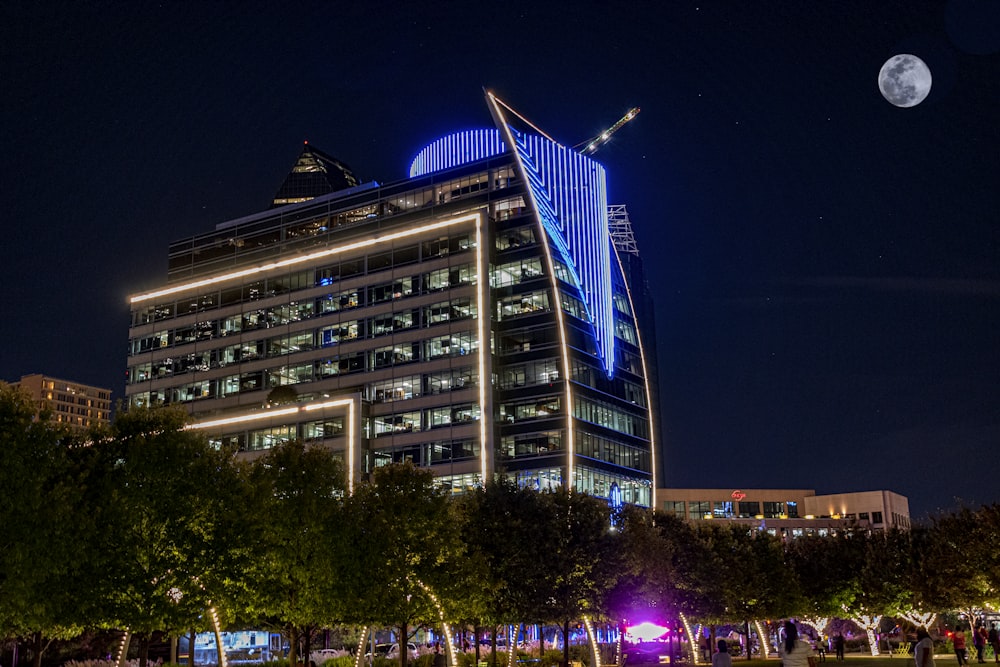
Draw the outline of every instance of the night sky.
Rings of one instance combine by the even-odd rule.
[[[216,223],[265,209],[306,140],[347,163],[362,180],[402,180],[414,153],[443,133],[492,125],[482,94],[486,86],[557,140],[572,146],[598,133],[636,105],[643,111],[594,156],[609,169],[610,203],[627,203],[656,302],[667,486],[813,488],[822,493],[888,488],[909,497],[912,516],[1000,499],[1000,2],[599,2],[57,3],[9,1],[0,4],[0,140],[3,248],[0,264],[0,379],[38,372],[109,388],[123,397],[128,319],[126,296],[164,283],[168,242],[213,229]],[[929,98],[914,108],[896,108],[881,97],[875,80],[884,61],[901,52],[924,59],[935,77]]]

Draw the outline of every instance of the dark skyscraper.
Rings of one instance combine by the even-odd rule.
[[[316,197],[356,186],[360,183],[348,166],[335,158],[310,145],[306,141],[295,164],[274,197],[271,208],[307,201]]]

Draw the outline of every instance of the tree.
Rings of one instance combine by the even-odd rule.
[[[445,491],[435,484],[432,473],[406,463],[388,465],[375,469],[371,483],[359,486],[347,502],[346,543],[356,556],[358,569],[353,577],[340,579],[345,599],[351,600],[347,619],[362,624],[378,623],[397,627],[399,636],[401,666],[405,667],[408,657],[405,645],[414,624],[422,621],[439,622],[443,613],[454,619],[456,614],[444,610],[434,598],[450,599],[455,597],[454,588],[459,582],[452,574],[463,552],[456,520]]]
[[[300,636],[305,638],[304,654],[308,656],[311,634],[314,629],[338,621],[345,613],[339,578],[345,576],[345,562],[337,558],[346,550],[338,548],[339,530],[343,525],[344,468],[331,450],[323,447],[309,447],[296,440],[275,446],[254,462],[250,471],[251,505],[250,533],[253,537],[253,558],[247,573],[250,592],[246,613],[254,618],[275,623],[288,635],[290,647],[290,664],[297,664]]]
[[[896,614],[907,608],[906,600],[909,583],[908,576],[911,557],[907,535],[896,530],[870,534],[859,531],[851,532],[842,544],[846,547],[840,554],[853,574],[854,597],[844,606],[848,617],[866,630],[872,655],[877,656],[880,651],[875,635],[883,616]]]
[[[960,609],[968,613],[975,608],[1000,607],[1000,557],[995,545],[1000,542],[1000,504],[991,504],[974,511],[965,507],[953,513],[936,517],[929,528],[915,530],[914,537],[917,552],[915,586],[919,592],[917,596],[923,609],[940,611]]]
[[[459,564],[459,572],[463,583],[454,602],[469,610],[470,619],[476,626],[490,626],[493,660],[496,664],[496,627],[502,623],[523,620],[529,609],[529,592],[535,585],[535,570],[544,560],[544,541],[539,539],[539,527],[542,523],[541,500],[536,492],[521,488],[508,478],[498,478],[460,498],[457,507],[460,518],[461,534],[466,546],[466,554]]]
[[[852,545],[847,542],[850,538],[846,533],[823,536],[808,535],[793,540],[786,545],[787,562],[794,571],[801,594],[799,611],[803,616],[805,621],[816,626],[817,631],[822,633],[830,618],[841,615],[852,602],[857,593],[856,563],[846,554]]]
[[[39,667],[48,640],[75,636],[86,619],[77,603],[75,584],[87,559],[84,545],[79,542],[78,527],[89,525],[80,509],[80,492],[71,452],[76,443],[44,412],[35,419],[35,407],[28,393],[0,382],[0,540],[0,636],[30,636],[34,666]]]
[[[186,414],[178,408],[134,409],[118,415],[110,430],[94,441],[87,482],[91,513],[102,529],[95,535],[102,558],[92,563],[95,588],[93,619],[101,627],[128,628],[139,641],[140,664],[145,664],[149,639],[154,631],[203,627],[202,615],[213,603],[216,583],[234,575],[224,570],[231,561],[224,525],[234,510],[227,504],[233,484],[231,453],[213,448],[201,434],[183,430]]]
[[[702,593],[712,592],[701,614],[692,614],[713,625],[728,621],[741,621],[749,638],[750,622],[772,617],[782,617],[798,605],[798,590],[793,572],[785,566],[782,543],[779,539],[764,532],[754,532],[743,526],[723,526],[708,524],[699,527],[697,534],[704,542],[710,557],[695,567],[693,574],[700,582]],[[747,658],[751,658],[749,640],[747,646]],[[711,572],[704,567],[706,563],[711,564]]]
[[[547,554],[544,560],[545,576],[534,585],[533,611],[540,620],[557,622],[563,627],[564,665],[569,665],[569,639],[570,623],[584,616],[604,615],[607,610],[606,599],[613,587],[622,565],[617,536],[611,529],[609,507],[606,503],[591,496],[562,488],[539,494],[546,520],[542,526],[542,534]]]
[[[617,620],[632,622],[654,618],[664,622],[671,610],[681,609],[690,612],[689,598],[686,593],[694,582],[681,575],[688,553],[696,541],[691,525],[678,517],[628,505],[621,511],[620,530],[622,561],[622,570],[609,597],[609,610]]]

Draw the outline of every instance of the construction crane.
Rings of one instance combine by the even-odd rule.
[[[597,151],[601,146],[608,142],[611,136],[618,130],[633,119],[640,111],[640,107],[633,107],[620,119],[613,125],[596,136],[573,147],[574,149],[585,155],[590,155]]]

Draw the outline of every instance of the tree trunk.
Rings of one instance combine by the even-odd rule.
[[[141,633],[139,637],[138,655],[139,659],[139,667],[148,667],[148,660],[150,640],[150,635],[147,633]]]
[[[408,653],[407,647],[408,641],[408,623],[404,622],[399,627],[400,631],[398,641],[400,663],[401,667],[407,667]],[[447,651],[445,654],[447,660]],[[447,646],[443,647],[447,650]]]
[[[309,667],[311,661],[311,647],[313,630],[312,626],[307,625],[303,630],[303,638],[304,642],[303,647],[303,658],[302,663]]]
[[[480,640],[481,626],[477,625],[474,625],[475,656],[475,663],[477,667],[478,667],[481,655],[480,650]]]
[[[491,628],[490,634],[492,662],[492,667],[497,667],[497,645],[496,641],[497,627],[498,626],[494,625]]]
[[[41,657],[44,649],[42,632],[36,632],[31,635],[32,659],[32,663],[33,667],[41,667]]]
[[[569,620],[564,620],[563,627],[563,667],[569,667],[569,640],[570,624]]]
[[[298,663],[298,644],[299,636],[297,627],[293,625],[288,625],[289,645],[289,667],[297,667]]]
[[[190,630],[188,635],[189,639],[189,649],[187,661],[188,667],[194,667],[195,654],[196,632],[195,630]]]
[[[169,660],[172,665],[177,664],[178,640],[178,636],[172,635],[168,638],[169,644]]]
[[[752,644],[750,632],[750,627],[749,620],[745,620],[744,624],[747,641],[747,661],[752,660]],[[758,637],[758,642],[763,642],[763,637]]]

